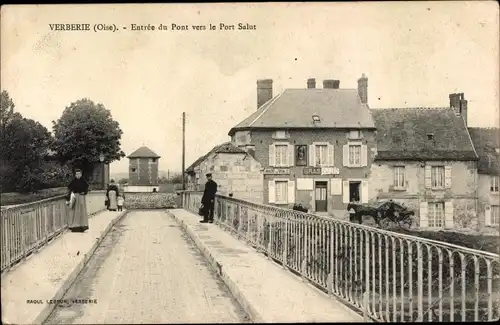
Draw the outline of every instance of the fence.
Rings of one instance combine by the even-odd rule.
[[[359,309],[376,321],[391,322],[421,322],[486,321],[499,320],[499,255],[417,237],[405,235],[335,219],[264,205],[252,203],[232,198],[216,196],[214,219],[217,224],[231,231],[293,272],[297,273],[330,294]],[[184,192],[183,197],[183,207],[196,213],[200,205],[201,192]]]
[[[68,208],[64,196],[58,196],[52,198],[7,208],[1,210],[1,272],[3,272],[30,254],[46,244],[66,229],[68,224]],[[91,192],[86,197],[88,214],[92,215],[105,209],[104,202],[105,192]]]

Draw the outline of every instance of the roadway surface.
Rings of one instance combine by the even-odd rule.
[[[172,218],[162,211],[131,211],[107,236],[66,294],[62,303],[55,310],[44,324],[56,324],[179,323],[235,323],[248,322],[247,316],[229,292],[225,285],[212,270],[191,241]],[[93,303],[82,303],[74,300],[86,300],[95,300]]]

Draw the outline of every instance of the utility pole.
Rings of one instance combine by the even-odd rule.
[[[181,173],[182,183],[182,189],[184,192],[185,188],[185,179],[184,175],[185,169],[185,112],[183,112],[182,117],[182,133],[183,131],[182,138],[182,169]]]

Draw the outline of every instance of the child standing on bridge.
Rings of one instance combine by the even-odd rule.
[[[119,196],[118,195],[117,202],[118,211],[122,211],[123,209],[124,202],[124,198],[123,194]]]

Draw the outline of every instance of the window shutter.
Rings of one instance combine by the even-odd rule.
[[[431,188],[431,166],[426,165],[425,168],[425,188]]]
[[[361,203],[368,203],[369,199],[368,181],[362,181],[361,184]]]
[[[269,203],[275,203],[276,199],[276,195],[275,182],[273,181],[268,181],[268,199]]]
[[[450,166],[445,166],[445,188],[451,188],[452,177],[451,170],[452,167]]]
[[[444,206],[445,212],[444,210],[445,220],[445,228],[452,229],[454,228],[454,210],[453,201],[451,200],[445,202]]]
[[[294,165],[294,145],[290,144],[288,146],[288,166],[293,167]]]
[[[309,145],[309,166],[315,167],[316,165],[315,148],[315,143],[311,143],[313,144]]]
[[[349,182],[347,181],[343,181],[343,203],[349,203],[349,199],[350,195],[349,190]]]
[[[367,165],[368,156],[367,147],[366,145],[361,145],[361,158],[360,156],[361,167],[366,167]]]
[[[274,167],[276,163],[276,153],[275,146],[276,145],[272,144],[269,147],[269,166]]]
[[[328,165],[332,167],[334,166],[334,146],[329,144],[327,148],[328,154]]]
[[[288,203],[291,204],[295,203],[295,181],[288,181]]]
[[[424,201],[421,201],[420,204],[419,215],[420,213],[420,228],[427,228],[428,226],[428,203]]]
[[[487,205],[485,208],[485,224],[486,226],[490,226],[492,225],[491,212],[491,206]]]
[[[349,165],[349,144],[348,146],[347,144],[343,146],[343,166],[348,167]]]

